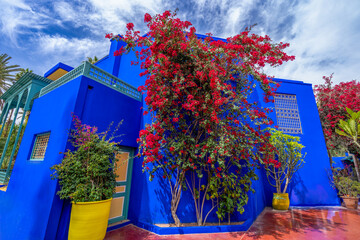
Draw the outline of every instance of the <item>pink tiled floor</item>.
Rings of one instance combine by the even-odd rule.
[[[340,207],[338,208],[327,208],[317,209],[313,208],[307,209],[293,209],[283,212],[275,211],[270,208],[266,208],[263,212],[257,219],[247,232],[222,233],[204,234],[172,235],[160,236],[137,227],[133,225],[129,225],[117,230],[107,233],[105,240],[113,240],[117,239],[126,240],[135,240],[148,239],[157,240],[170,239],[168,240],[177,239],[185,240],[188,239],[207,239],[211,240],[224,239],[233,239],[252,240],[289,239],[293,240],[297,239],[316,240],[328,239],[341,240],[356,240],[360,239],[360,210],[350,210]]]

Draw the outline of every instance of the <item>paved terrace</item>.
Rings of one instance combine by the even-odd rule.
[[[198,239],[207,240],[222,240],[226,239],[255,240],[289,239],[294,240],[298,239],[305,240],[309,240],[313,239],[318,240],[326,239],[335,240],[353,240],[360,239],[360,210],[351,210],[341,207],[331,207],[327,208],[294,208],[287,211],[276,211],[270,208],[266,208],[253,224],[247,232],[222,233],[202,234],[176,235],[166,235],[160,236],[137,227],[133,225],[129,225],[117,230],[107,233],[105,240],[113,240],[117,239],[126,240],[139,240],[143,239],[156,240],[172,240],[179,239],[183,240],[187,239],[192,240]]]

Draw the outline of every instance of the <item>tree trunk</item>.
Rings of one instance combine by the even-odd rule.
[[[327,146],[326,144],[326,146],[327,152],[329,157],[330,163],[330,168],[332,166],[333,162],[332,156]]]
[[[357,180],[360,182],[359,166],[358,160],[357,159],[355,155],[350,153],[349,151],[348,155],[349,153],[349,157],[350,155],[353,159],[355,170],[357,176]],[[358,146],[357,142],[354,143]],[[360,145],[359,148],[360,150]]]
[[[287,193],[286,192],[289,182],[289,177],[287,177],[286,180],[284,188],[283,193]]]
[[[180,227],[180,221],[176,213],[177,209],[177,208],[175,209],[172,205],[171,207],[171,213],[174,220],[176,226],[179,227]]]
[[[176,226],[179,227],[180,227],[180,221],[176,213],[177,211],[178,205],[180,200],[181,192],[181,187],[180,185],[180,189],[175,191],[174,192],[172,197],[171,206],[171,213]]]
[[[181,172],[179,178],[178,178],[176,183],[172,192],[171,209],[171,213],[176,226],[179,227],[180,227],[180,221],[176,213],[178,208],[182,191],[182,184],[184,180],[185,173],[183,172]]]

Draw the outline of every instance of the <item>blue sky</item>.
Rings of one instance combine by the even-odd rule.
[[[287,52],[296,56],[296,60],[275,69],[266,69],[267,73],[276,77],[303,81],[315,84],[322,82],[322,75],[329,75],[334,72],[334,82],[348,81],[360,78],[360,0],[316,0],[312,1],[282,0],[225,0],[221,1],[199,0],[195,1],[177,0],[100,0],[48,1],[0,0],[0,53],[6,53],[12,57],[11,64],[18,64],[22,67],[33,69],[35,73],[42,75],[59,61],[75,67],[88,57],[96,56],[100,58],[108,54],[109,42],[104,37],[106,32],[123,33],[127,22],[133,22],[136,28],[145,33],[147,29],[142,19],[145,13],[155,14],[178,8],[178,16],[183,20],[187,20],[193,23],[199,33],[206,33],[211,32],[214,36],[227,38],[242,31],[245,27],[257,23],[252,32],[263,35],[268,34],[274,41],[290,42],[290,47]]]

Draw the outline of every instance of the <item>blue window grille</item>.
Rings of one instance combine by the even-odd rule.
[[[279,93],[275,94],[275,107],[277,122],[280,131],[284,133],[297,134],[302,134],[302,131],[301,124],[296,95],[284,94],[277,94]]]
[[[34,160],[36,161],[43,160],[45,155],[48,143],[49,142],[50,132],[46,133],[36,135],[36,138],[34,143],[30,160]]]

